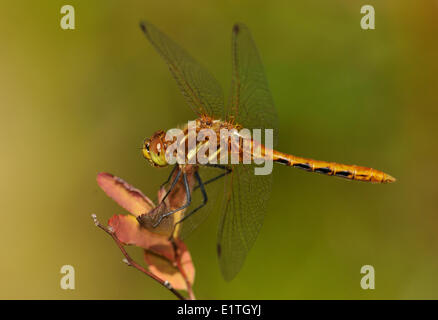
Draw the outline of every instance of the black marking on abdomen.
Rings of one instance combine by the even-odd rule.
[[[315,170],[314,171],[318,173],[328,174],[332,173],[332,170],[330,168],[326,167],[323,167],[319,168],[315,168]]]
[[[337,176],[344,177],[348,177],[353,174],[349,171],[339,171],[334,174]]]
[[[312,169],[310,165],[305,163],[296,163],[292,165],[294,166],[292,167],[295,167],[306,170],[307,171],[311,171]]]
[[[286,159],[282,158],[278,158],[280,159],[275,160],[276,162],[287,165],[290,165],[290,161]]]

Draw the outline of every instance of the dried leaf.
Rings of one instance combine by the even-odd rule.
[[[146,262],[149,266],[149,270],[159,277],[164,278],[171,283],[174,288],[180,290],[187,290],[187,285],[186,281],[180,271],[177,267],[177,263],[175,261],[173,264],[161,256],[156,254],[153,252],[146,250],[144,252],[144,258]],[[185,274],[185,276],[191,287],[193,285],[195,276],[195,271],[191,256],[185,245],[182,241],[177,240],[176,244],[178,248],[178,253],[179,263]]]
[[[141,227],[135,217],[126,215],[115,215],[109,219],[108,224],[113,230],[118,239],[123,243],[127,245],[134,245],[151,251],[162,256],[171,261],[175,261],[175,256],[172,244],[168,239],[168,237],[148,231],[147,229]]]
[[[157,192],[160,205],[156,207],[154,203],[140,191],[119,178],[107,173],[100,173],[97,178],[98,183],[105,193],[133,215],[115,215],[109,219],[108,224],[119,240],[126,245],[134,245],[144,249],[144,258],[151,272],[163,279],[169,281],[176,290],[187,290],[187,280],[191,286],[194,281],[195,271],[191,256],[184,243],[179,239],[169,240],[169,236],[173,231],[174,224],[182,218],[184,211],[171,215],[163,220],[158,227],[152,228],[156,216],[182,206],[186,202],[185,189],[181,178],[163,204],[162,200],[166,193],[166,189],[162,188]],[[187,172],[190,190],[194,188],[193,168]],[[142,214],[145,215],[146,224],[140,225],[136,217]],[[178,267],[182,268],[183,275]]]
[[[97,181],[98,185],[102,188],[105,193],[115,201],[122,207],[135,216],[139,216],[152,210],[155,206],[155,204],[139,190],[135,188],[121,179],[108,173],[99,173],[97,177]]]

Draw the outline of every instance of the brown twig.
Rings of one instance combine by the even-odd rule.
[[[183,296],[175,289],[172,286],[169,282],[158,277],[152,273],[147,270],[131,258],[125,249],[123,245],[111,229],[106,227],[99,222],[95,214],[92,214],[93,222],[94,220],[95,225],[104,231],[112,237],[121,251],[125,258],[123,261],[128,265],[133,267],[150,277],[159,283],[174,294],[178,299],[183,300],[187,299]],[[188,291],[189,295],[190,297],[190,291]]]

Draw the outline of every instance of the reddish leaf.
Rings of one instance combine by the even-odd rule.
[[[182,290],[187,290],[187,280],[191,286],[194,280],[195,270],[189,251],[183,242],[177,239],[173,242],[169,240],[169,236],[172,232],[174,224],[183,217],[184,210],[170,216],[162,220],[158,227],[154,227],[155,217],[180,207],[185,204],[186,198],[185,187],[181,178],[163,204],[162,200],[167,192],[163,187],[157,192],[160,205],[156,207],[154,203],[140,191],[119,178],[107,173],[100,173],[97,178],[97,182],[104,192],[134,216],[124,215],[115,215],[109,219],[108,224],[119,240],[126,245],[134,245],[144,249],[144,258],[149,267],[150,272],[170,282],[175,289]],[[194,184],[194,168],[190,167],[186,170],[190,189],[193,190]],[[136,217],[146,213],[146,224],[140,225]],[[177,236],[178,226],[173,236]]]
[[[108,173],[99,173],[97,177],[98,185],[102,188],[104,192],[121,206],[129,212],[135,216],[146,213],[155,207],[155,204],[139,190],[130,185],[120,178],[119,178]]]
[[[190,284],[192,284],[194,280],[195,269],[189,252],[184,243],[180,240],[175,241],[179,254],[175,254],[173,243],[165,236],[151,232],[140,226],[135,217],[123,215],[115,215],[107,222],[117,237],[123,244],[130,245],[135,245],[144,249],[144,258],[149,267],[149,270],[157,276],[170,282],[175,289],[182,289],[187,290],[187,284],[183,276],[178,268],[178,264],[176,259],[179,259],[179,264],[182,268]]]
[[[180,271],[176,262],[172,263],[164,258],[152,252],[145,250],[144,253],[144,258],[146,262],[149,266],[149,270],[159,277],[164,278],[171,283],[174,288],[180,290],[187,290],[187,284],[185,279]],[[182,241],[177,241],[178,251],[179,264],[183,270],[186,278],[191,287],[194,283],[195,271],[194,266],[192,261],[191,256],[185,245]]]
[[[151,232],[140,226],[135,217],[126,215],[115,215],[109,219],[108,224],[113,230],[118,239],[123,243],[129,245],[134,245],[149,250],[166,258],[171,261],[174,261],[174,251],[172,245],[167,236],[165,236]]]

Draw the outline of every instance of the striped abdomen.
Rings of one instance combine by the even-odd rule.
[[[274,162],[302,169],[311,172],[315,172],[328,175],[354,180],[376,183],[390,183],[395,181],[395,178],[379,170],[361,166],[340,164],[338,163],[314,160],[281,153],[274,150],[273,157]]]

